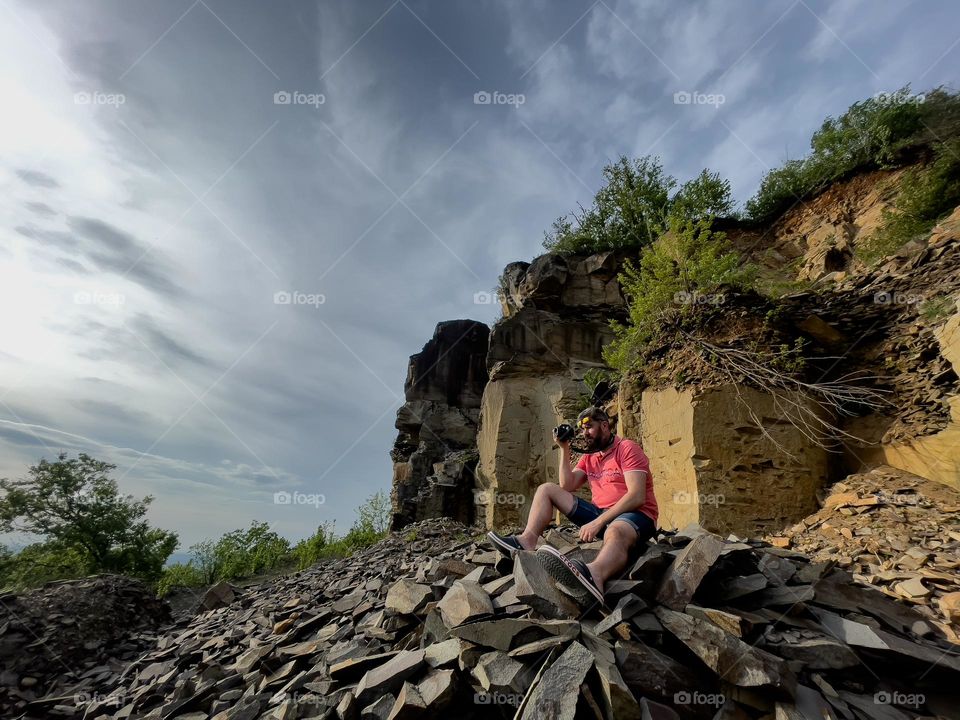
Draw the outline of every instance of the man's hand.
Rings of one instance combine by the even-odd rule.
[[[605,523],[598,519],[581,526],[579,533],[579,537],[581,541],[588,542],[595,540],[598,533],[604,528]]]
[[[556,428],[554,428],[553,434],[553,438],[556,444],[562,449],[569,449],[570,445],[571,445],[572,439],[564,440],[565,441],[558,440],[556,432]]]

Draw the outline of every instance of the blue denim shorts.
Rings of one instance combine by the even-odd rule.
[[[637,511],[635,512],[626,512],[619,515],[612,521],[623,521],[629,523],[636,531],[642,543],[653,537],[656,533],[656,526],[652,519],[644,513]],[[582,526],[598,518],[604,511],[592,503],[575,496],[576,503],[571,511],[567,516],[576,526]],[[608,524],[597,534],[601,538]]]

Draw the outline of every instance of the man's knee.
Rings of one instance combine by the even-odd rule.
[[[574,502],[572,493],[562,488],[557,484],[548,482],[538,486],[535,494],[547,497],[555,508],[566,514],[572,510],[572,506]]]
[[[614,520],[606,527],[604,535],[604,543],[610,542],[615,543],[627,551],[637,543],[637,534],[636,530],[629,522]]]

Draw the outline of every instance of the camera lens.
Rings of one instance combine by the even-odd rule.
[[[565,442],[572,439],[575,433],[573,427],[568,424],[562,424],[553,429],[555,436],[558,441]]]

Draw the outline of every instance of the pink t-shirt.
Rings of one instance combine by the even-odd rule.
[[[617,503],[627,492],[624,473],[628,471],[637,470],[645,471],[645,498],[642,506],[636,509],[650,517],[656,524],[658,517],[658,505],[655,497],[648,459],[641,447],[635,442],[625,438],[616,437],[612,448],[602,453],[598,452],[586,454],[581,457],[575,468],[586,472],[590,486],[593,504],[602,509],[606,509]]]

